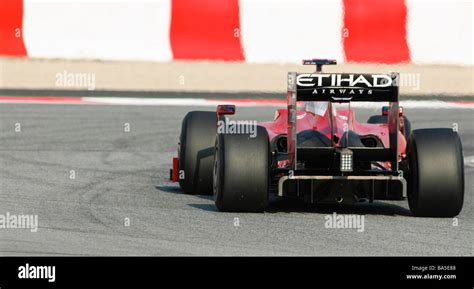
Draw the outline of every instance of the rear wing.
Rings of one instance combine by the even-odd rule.
[[[304,73],[288,72],[288,91],[287,95],[288,105],[288,154],[290,165],[293,170],[297,169],[298,152],[299,150],[301,159],[310,158],[320,158],[326,155],[328,157],[332,156],[337,149],[334,143],[332,147],[328,148],[297,148],[296,127],[296,119],[297,101],[329,101],[329,107],[331,131],[331,135],[333,135],[332,111],[332,103],[337,102],[351,102],[355,101],[378,102],[390,102],[388,115],[389,137],[390,147],[381,149],[370,148],[355,148],[354,150],[359,157],[366,159],[374,158],[372,160],[390,161],[392,172],[398,172],[398,151],[399,111],[398,99],[399,95],[399,73],[381,74],[362,74],[340,73],[321,73],[317,71],[316,73]]]
[[[308,101],[327,101],[336,102],[359,101],[387,101],[391,102],[398,101],[398,73],[386,74],[364,74],[330,73],[290,73],[288,80],[292,82],[293,86],[288,88],[296,93],[297,100]]]

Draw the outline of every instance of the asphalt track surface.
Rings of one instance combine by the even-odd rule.
[[[384,201],[341,207],[313,206],[282,199],[272,199],[271,206],[264,214],[217,213],[211,196],[184,195],[176,185],[168,181],[171,158],[175,155],[181,120],[187,111],[197,109],[192,107],[160,106],[59,105],[37,104],[0,104],[0,214],[38,214],[39,228],[36,233],[26,229],[0,229],[0,255],[257,255],[364,256],[383,255],[422,256],[457,255],[473,255],[474,223],[473,194],[474,190],[473,167],[465,165],[466,189],[464,207],[457,221],[450,218],[416,218],[411,215],[406,201]],[[457,122],[466,158],[474,155],[473,109],[412,109],[405,114],[411,119],[413,128],[432,127],[450,127]],[[331,229],[325,227],[325,216],[334,211],[341,214],[355,214],[365,216],[364,232],[359,232],[355,229]],[[273,108],[239,108],[238,119],[267,120],[273,117]],[[378,114],[379,110],[359,109],[358,120],[366,120],[370,114]],[[21,124],[21,132],[15,132],[16,123]],[[128,122],[131,132],[123,131]],[[76,177],[71,179],[72,170]]]

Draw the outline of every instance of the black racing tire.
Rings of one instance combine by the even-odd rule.
[[[268,133],[264,127],[258,126],[256,136],[252,138],[249,134],[218,134],[216,144],[216,148],[214,170],[214,196],[215,204],[219,211],[234,212],[261,212],[268,206],[268,197],[270,174],[270,165],[271,161],[270,154]]]
[[[422,129],[414,130],[408,140],[407,151],[409,169],[407,179],[407,185],[408,201],[410,209],[415,216],[426,217],[453,217],[459,214],[462,209],[464,197],[464,169],[462,147],[458,134],[451,129],[437,128],[433,129]]]
[[[179,184],[182,190],[187,194],[212,194],[214,148],[217,128],[217,117],[215,112],[203,111],[191,111],[183,118],[180,137],[179,150],[179,161],[178,166],[180,171],[178,175],[184,174],[184,178],[179,178]]]
[[[388,123],[388,117],[384,115],[372,115],[367,121],[367,123],[374,124]],[[411,133],[411,124],[409,120],[406,116],[403,116],[404,121],[405,133],[405,140],[406,138],[407,140]]]

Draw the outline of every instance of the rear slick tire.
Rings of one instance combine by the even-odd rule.
[[[461,143],[458,134],[450,129],[436,128],[438,129],[424,129],[414,130],[409,138],[407,146],[407,153],[409,166],[408,177],[408,201],[410,209],[415,216],[426,217],[453,217],[459,214],[462,209],[464,197],[464,169],[462,149]]]
[[[217,127],[217,117],[215,112],[203,111],[191,111],[183,118],[179,148],[179,174],[184,173],[184,177],[179,179],[179,184],[182,190],[187,194],[212,194],[212,185],[214,154],[214,149]]]
[[[258,126],[256,136],[252,137],[248,134],[217,134],[214,168],[214,196],[215,204],[219,211],[234,212],[262,212],[268,204],[268,198],[270,167],[270,159],[269,140],[267,132],[265,128]]]

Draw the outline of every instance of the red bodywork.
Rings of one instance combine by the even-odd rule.
[[[378,137],[385,147],[389,147],[389,139],[388,124],[376,124],[360,123],[356,121],[354,109],[338,109],[333,117],[333,131],[336,137],[340,140],[344,132],[344,129],[349,129],[360,135],[366,135],[370,134]],[[323,134],[331,140],[330,115],[328,109],[323,116],[316,115],[311,112],[301,109],[297,111],[297,133],[307,130],[315,130]],[[269,136],[270,141],[278,135],[287,134],[288,130],[287,109],[278,109],[275,114],[275,117],[273,121],[259,123],[259,125],[266,128]],[[406,140],[402,132],[403,131],[399,131],[398,136],[398,160],[400,161],[405,154],[406,144]],[[384,162],[383,164],[386,168],[390,168],[390,162]],[[403,120],[402,114],[400,115],[401,122]],[[335,146],[339,146],[340,141]]]

